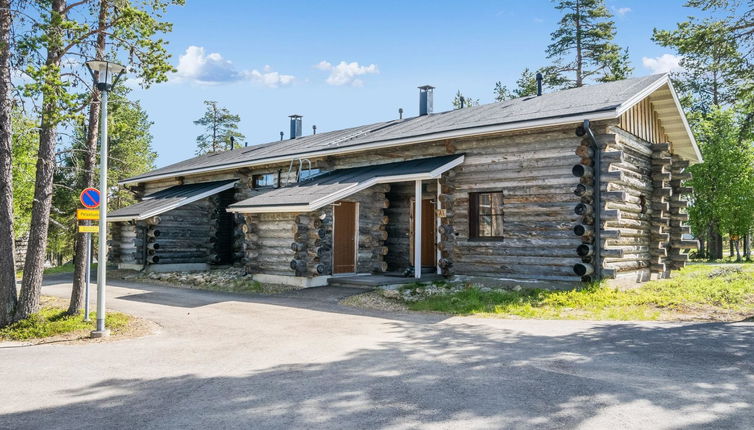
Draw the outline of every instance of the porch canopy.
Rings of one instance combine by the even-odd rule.
[[[117,222],[146,219],[213,195],[233,187],[237,179],[181,185],[171,187],[146,196],[139,202],[133,205],[118,209],[108,214],[108,221]]]
[[[425,180],[438,178],[441,174],[462,163],[465,156],[456,154],[429,158],[335,170],[300,183],[276,189],[228,206],[228,212],[247,213],[294,212],[310,212],[337,201],[377,184],[384,183]]]

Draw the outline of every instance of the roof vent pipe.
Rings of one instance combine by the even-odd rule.
[[[290,139],[294,139],[302,136],[302,116],[300,115],[294,114],[289,116],[290,120]]]
[[[317,127],[318,126],[314,125],[312,126],[313,132],[313,134],[316,135]]]
[[[280,131],[280,140],[282,141],[284,138],[284,132],[282,131]]]
[[[537,72],[536,76],[537,86],[537,96],[541,96],[542,94],[542,83],[543,77],[542,73],[538,72]]]
[[[436,88],[429,85],[419,86],[420,92],[419,115],[422,116],[427,115],[432,113],[433,109],[433,89]]]
[[[232,136],[230,136],[230,149],[233,150],[235,149],[235,138]]]
[[[403,108],[399,108],[398,111],[399,115],[399,119],[403,119],[403,112],[404,114]]]

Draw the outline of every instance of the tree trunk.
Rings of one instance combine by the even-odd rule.
[[[734,241],[735,248],[736,260],[737,262],[741,262],[742,259],[740,251],[740,240],[735,240],[737,241]]]
[[[697,258],[706,258],[707,247],[706,246],[706,239],[703,235],[698,238],[699,242],[699,247],[698,251]]]
[[[15,320],[23,319],[38,311],[42,279],[48,235],[49,221],[53,192],[53,177],[55,169],[55,151],[58,121],[57,84],[59,77],[59,67],[63,48],[60,38],[61,29],[53,23],[59,18],[53,17],[47,35],[48,39],[45,43],[47,48],[46,66],[51,70],[43,82],[47,88],[43,92],[36,177],[29,235],[29,239],[19,300],[15,312]],[[62,16],[66,4],[64,0],[53,0],[50,7],[53,15]]]
[[[724,248],[722,235],[715,231],[714,227],[711,236],[711,241],[714,242],[714,247],[712,248],[714,251],[710,257],[715,260],[719,260],[723,258],[723,248]]]
[[[12,21],[10,0],[0,0],[0,167],[0,255],[4,257],[0,259],[0,327],[4,326],[11,322],[17,301],[15,274],[15,257],[13,223],[12,155],[11,103],[10,96],[11,79],[10,68],[10,34]]]
[[[731,237],[729,240],[729,257],[731,257],[731,259],[734,255],[734,242],[735,242]]]
[[[100,102],[100,94],[97,89],[93,88],[88,121],[87,140],[84,155],[83,170],[80,185],[81,189],[94,186],[94,171],[96,162],[97,146],[97,141],[99,134]],[[91,256],[87,255],[87,236],[92,233],[84,234],[76,233],[74,247],[75,252],[74,259],[74,271],[71,297],[67,314],[76,314],[82,310],[84,298],[87,260],[91,260]],[[106,27],[108,0],[101,0],[98,21],[99,32],[97,36],[96,59],[103,59],[106,40],[104,29]]]
[[[751,260],[751,237],[750,233],[747,233],[744,237],[744,258],[747,260]]]
[[[723,239],[721,235],[717,232],[714,224],[710,224],[708,238],[709,236],[708,249],[708,259],[711,261],[723,258]]]

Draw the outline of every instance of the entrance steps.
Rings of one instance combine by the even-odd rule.
[[[335,276],[328,279],[328,286],[364,288],[369,289],[387,285],[409,284],[417,282],[430,282],[444,278],[442,276],[434,273],[423,273],[421,279],[417,279],[413,277],[405,277],[401,274],[397,273],[386,273],[377,275],[361,275]]]

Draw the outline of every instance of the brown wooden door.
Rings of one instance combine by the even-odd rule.
[[[341,202],[334,206],[333,256],[333,273],[354,273],[356,270],[356,242],[357,220],[357,204],[353,202]]]
[[[422,266],[425,267],[434,267],[436,264],[436,215],[433,200],[427,199],[422,199]],[[414,223],[415,215],[414,204],[415,200],[411,197],[410,204],[410,218],[409,235],[410,249],[409,258],[411,266],[415,265],[414,256],[415,242]]]
[[[422,254],[421,259],[423,267],[432,267],[436,265],[436,237],[435,214],[435,209],[433,201],[425,198],[422,202],[422,245]]]

